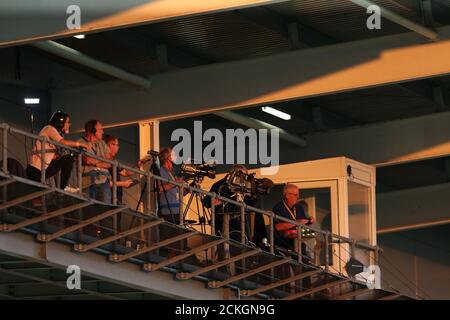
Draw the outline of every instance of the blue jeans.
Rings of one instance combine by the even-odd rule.
[[[99,201],[104,202],[110,204],[112,203],[112,196],[111,192],[110,183],[108,179],[105,183],[101,184],[97,184],[91,185],[88,189],[88,191],[89,197]]]

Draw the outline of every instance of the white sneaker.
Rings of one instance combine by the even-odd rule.
[[[72,193],[80,193],[80,189],[79,188],[69,187],[71,186],[66,186],[64,190],[64,191]]]

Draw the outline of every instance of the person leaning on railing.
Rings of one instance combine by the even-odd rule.
[[[111,164],[98,160],[88,156],[83,156],[82,161],[83,165],[82,170],[82,177],[83,191],[88,193],[89,197],[106,203],[111,203],[110,174],[109,169],[111,168]],[[103,140],[103,133],[104,133],[102,125],[98,120],[91,120],[85,123],[85,132],[82,138],[79,139],[78,142],[86,144],[90,147],[92,153],[99,157],[106,159],[110,159],[110,155],[109,148]]]
[[[45,151],[44,164],[44,168],[42,168],[41,153],[42,144],[40,140],[36,140],[29,163],[26,169],[27,176],[30,180],[39,181],[41,180],[41,170],[45,168],[45,178],[50,178],[61,172],[60,188],[66,189],[71,173],[73,167],[74,159],[73,155],[69,154],[61,155],[58,153],[58,149],[55,145],[46,142],[44,146]],[[90,149],[87,143],[67,140],[63,138],[63,134],[68,134],[70,129],[71,124],[69,115],[61,111],[57,111],[52,116],[47,125],[41,129],[38,136],[47,138],[49,142],[53,141],[70,147],[79,148]]]
[[[159,201],[159,216],[172,223],[178,224],[180,220],[180,210],[179,206],[180,202],[179,193],[179,189],[174,184],[164,182],[158,183]],[[160,177],[181,183],[186,182],[182,179],[175,176],[174,169],[174,156],[171,147],[166,147],[161,149],[159,153],[160,171]]]
[[[123,170],[118,170],[117,175],[117,204],[123,204],[123,188],[128,188],[137,183],[138,181],[134,179],[130,179],[129,177],[135,175],[135,173],[125,169],[121,169]],[[118,153],[120,148],[119,139],[111,135],[105,135],[103,138],[109,149],[110,155],[109,153],[110,159],[115,159]],[[144,160],[139,160],[137,166],[140,168],[144,162]],[[110,173],[112,177],[112,168],[110,168]],[[122,180],[121,177],[128,178],[126,179]],[[112,189],[112,182],[110,185]]]

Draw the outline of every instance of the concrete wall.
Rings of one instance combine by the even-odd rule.
[[[381,257],[381,266],[382,282],[383,286],[389,284],[407,294],[413,297],[421,297],[427,299],[450,299],[450,243],[449,239],[450,225],[441,226],[378,236],[378,244],[385,250]]]

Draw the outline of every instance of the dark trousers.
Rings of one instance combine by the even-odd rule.
[[[45,172],[46,179],[55,176],[59,172],[61,172],[61,189],[64,189],[68,184],[71,173],[73,167],[74,159],[71,155],[64,155],[58,159],[52,160]],[[27,175],[30,180],[33,180],[38,182],[41,181],[41,171],[33,166],[28,165],[26,169]]]
[[[94,184],[88,187],[87,189],[83,190],[84,192],[88,193],[89,197],[96,200],[110,204],[112,203],[112,196],[111,194],[112,192],[109,179],[107,179],[105,183],[99,184]]]

